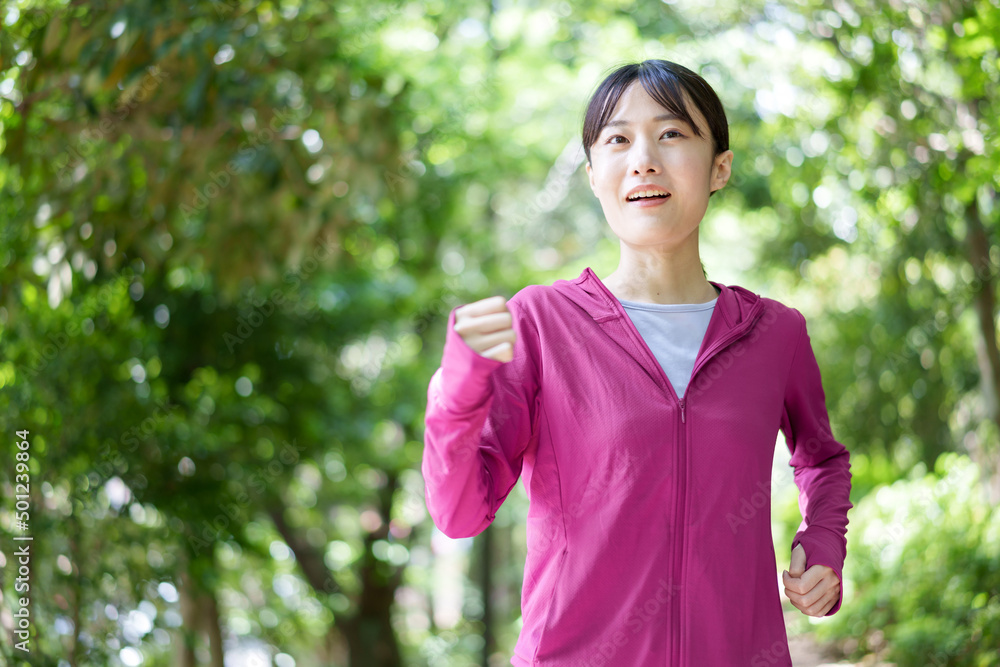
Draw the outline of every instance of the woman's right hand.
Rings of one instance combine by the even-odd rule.
[[[459,307],[455,314],[454,329],[469,347],[482,356],[505,362],[511,361],[513,357],[513,346],[516,341],[516,334],[513,328],[512,315],[506,304],[508,300],[499,294]]]

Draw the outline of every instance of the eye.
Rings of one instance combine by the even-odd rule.
[[[663,136],[672,135],[674,135],[678,137],[682,137],[683,136],[680,132],[673,130],[669,130],[665,132]]]
[[[607,139],[606,143],[612,144],[616,144],[621,143],[614,140],[616,139],[621,139],[625,142],[625,138],[621,135],[612,135]]]

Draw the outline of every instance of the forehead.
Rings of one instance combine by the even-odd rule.
[[[648,93],[637,79],[629,84],[620,97],[614,110],[602,132],[610,127],[618,129],[623,121],[632,124],[639,124],[652,121],[662,116],[669,116],[680,122],[688,122],[660,104]],[[685,110],[697,126],[698,130],[704,131],[706,127],[706,121],[703,115],[686,92],[681,89],[681,99],[676,100],[677,106]],[[663,90],[663,96],[669,96],[669,91]]]

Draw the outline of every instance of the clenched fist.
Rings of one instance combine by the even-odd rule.
[[[513,328],[512,315],[506,304],[507,300],[504,296],[496,295],[462,306],[456,310],[454,328],[468,346],[482,356],[505,362],[511,361],[513,357],[513,346],[516,341],[516,334]]]
[[[816,564],[806,570],[807,559],[805,549],[799,543],[791,553],[790,568],[782,573],[785,593],[793,605],[806,615],[820,617],[825,616],[827,612],[835,606],[840,597],[840,581],[833,569],[826,565]]]

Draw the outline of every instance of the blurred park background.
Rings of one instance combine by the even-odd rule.
[[[996,0],[699,0],[571,2],[528,0],[394,2],[349,0],[99,1],[8,0],[0,6],[0,561],[2,664],[51,665],[353,667],[507,665],[517,636],[527,500],[520,484],[484,534],[454,541],[436,531],[425,510],[420,467],[427,382],[440,361],[448,312],[456,305],[578,275],[587,265],[603,276],[616,267],[618,246],[586,182],[579,142],[584,103],[606,71],[623,62],[655,56],[679,62],[706,76],[727,106],[735,155],[733,180],[712,202],[700,231],[707,276],[781,300],[806,314],[835,434],[852,452],[853,482],[843,608],[829,619],[788,614],[789,635],[807,635],[835,661],[986,667],[1000,664],[1000,364],[996,302],[1000,272],[1000,138],[1000,3]],[[29,430],[32,653],[14,650],[15,440]],[[787,449],[778,434],[772,503],[778,578],[800,519]]]

